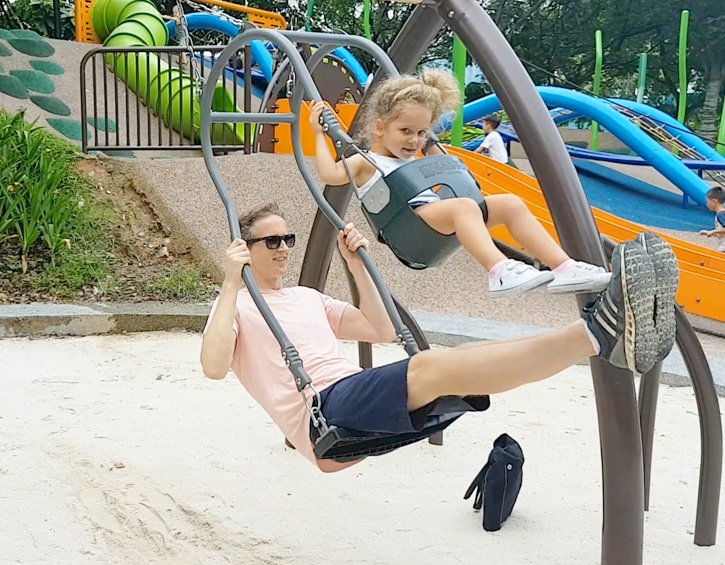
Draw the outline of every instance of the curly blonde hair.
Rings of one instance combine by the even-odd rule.
[[[382,120],[384,124],[395,120],[406,106],[421,106],[431,111],[433,124],[445,113],[456,110],[461,102],[461,91],[455,77],[448,71],[437,69],[422,71],[418,76],[410,75],[405,75],[395,78],[387,79],[374,88],[364,106],[362,120],[362,126],[358,135],[359,140],[366,145],[370,145],[376,140],[375,129],[376,120]]]

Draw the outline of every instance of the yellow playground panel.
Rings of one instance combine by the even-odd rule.
[[[287,29],[287,21],[282,15],[268,11],[241,5],[223,0],[194,0],[199,3],[226,9],[245,14],[248,21],[258,27],[270,29]],[[102,43],[94,29],[92,19],[93,6],[96,0],[75,0],[76,41],[83,43]]]
[[[315,141],[313,133],[309,124],[309,104],[303,103],[300,116],[303,152],[307,156],[315,156]],[[275,137],[274,152],[282,154],[293,154],[293,149],[291,139],[291,126],[288,124],[280,124],[275,126]],[[351,123],[357,110],[358,104],[339,104],[334,108],[336,112],[338,119],[347,130],[347,124]],[[276,103],[275,113],[291,113],[290,100],[285,98],[280,98]],[[334,147],[330,139],[327,138],[329,145],[334,154]]]

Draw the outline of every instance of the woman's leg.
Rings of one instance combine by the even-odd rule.
[[[654,324],[655,298],[661,290],[677,282],[674,274],[657,276],[651,259],[641,245],[631,241],[626,241],[616,247],[612,256],[613,275],[606,289],[582,310],[582,318],[560,330],[518,341],[441,350],[422,351],[410,360],[407,376],[408,408],[413,411],[442,396],[454,395],[459,396],[494,394],[548,378],[579,361],[597,355],[615,366],[643,374],[650,370],[659,359],[655,344],[674,339],[675,327],[667,328],[668,335],[661,336]],[[674,307],[674,303],[657,307]]]
[[[408,407],[411,411],[421,407],[442,396],[491,395],[549,378],[570,366],[597,353],[582,321],[578,321],[565,328],[518,342],[500,342],[459,349],[423,351],[412,358],[408,370]]]
[[[659,335],[654,323],[655,297],[661,290],[674,283],[674,274],[657,279],[652,262],[642,246],[633,242],[625,242],[615,248],[613,256],[613,275],[606,290],[582,310],[582,319],[556,331],[522,340],[455,348],[446,350],[426,350],[410,359],[407,375],[408,409],[415,410],[442,396],[490,395],[549,378],[580,360],[596,355],[617,366],[643,374],[651,369],[657,360],[655,344],[674,338],[675,327],[667,328],[668,335]]]

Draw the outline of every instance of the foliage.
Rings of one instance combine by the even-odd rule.
[[[149,282],[148,285],[148,292],[162,293],[171,298],[184,301],[192,300],[205,290],[204,273],[198,266],[181,264],[171,268],[164,274]]]
[[[29,253],[34,246],[41,244],[54,255],[62,246],[71,244],[71,234],[73,222],[83,204],[82,195],[66,181],[75,158],[75,149],[59,140],[33,124],[26,124],[23,111],[13,116],[0,111],[0,244],[12,239],[18,243],[25,265]]]
[[[679,89],[678,66],[678,45],[680,14],[685,8],[691,11],[688,61],[691,92],[688,96],[689,115],[694,126],[709,114],[710,123],[714,121],[725,76],[725,18],[720,0],[641,0],[635,3],[630,0],[611,0],[604,2],[589,0],[492,0],[487,3],[489,12],[525,64],[535,83],[590,89],[592,84],[595,59],[594,32],[602,29],[604,42],[604,61],[602,95],[634,98],[640,52],[649,55],[647,102],[676,116]]]
[[[9,12],[19,24],[35,31],[42,36],[55,38],[55,21],[53,0],[15,0],[9,4]],[[73,0],[60,0],[60,39],[71,40],[75,39],[75,4]]]
[[[684,8],[691,11],[689,41],[690,93],[688,97],[688,117],[692,125],[701,125],[706,135],[713,136],[725,82],[725,17],[722,0],[610,0],[606,2],[595,0],[478,0],[499,27],[525,65],[535,84],[591,89],[595,63],[594,32],[602,29],[604,41],[604,69],[601,95],[634,98],[639,56],[643,52],[649,55],[647,102],[676,115],[679,88],[677,51],[680,14]],[[318,0],[310,22],[313,29],[363,35],[362,1],[358,0]],[[414,6],[380,1],[372,3],[371,22],[372,39],[385,50],[389,48]],[[52,0],[0,0],[0,17],[4,14],[2,6],[44,36],[53,36]],[[282,14],[292,29],[301,29],[308,23],[306,13],[309,1],[271,0],[254,0],[250,5]],[[452,45],[451,32],[442,30],[424,56],[422,63],[440,59],[450,60]],[[63,7],[63,37],[71,38],[73,26],[72,0],[60,0]],[[163,14],[170,14],[176,0],[152,0]],[[368,71],[375,70],[372,58],[365,53],[353,50]],[[486,82],[471,86],[467,100],[479,92],[488,92]],[[239,13],[227,12],[238,18]]]
[[[129,212],[128,201],[124,200],[122,209],[112,199],[99,197],[99,184],[78,169],[78,152],[74,145],[33,124],[25,123],[23,112],[9,116],[0,109],[0,303],[11,295],[11,301],[87,298],[137,300],[149,299],[208,300],[213,294],[213,285],[203,271],[187,261],[162,255],[148,246],[146,240],[134,240],[135,230],[125,218]]]

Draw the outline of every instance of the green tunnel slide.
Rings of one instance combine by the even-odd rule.
[[[167,126],[195,142],[199,140],[201,110],[198,96],[192,77],[180,69],[172,67],[154,53],[132,53],[110,54],[106,54],[106,63],[155,114],[161,116]],[[169,33],[161,14],[150,0],[95,0],[92,11],[92,19],[95,31],[106,47],[147,47],[168,45]],[[233,123],[213,123],[212,128],[212,144],[242,144],[244,140],[244,126],[238,125],[235,131]],[[217,83],[212,110],[224,112],[242,112],[234,103],[233,93]]]

